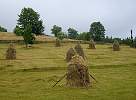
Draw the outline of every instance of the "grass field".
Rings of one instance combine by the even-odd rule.
[[[17,53],[17,60],[12,61],[4,60],[5,56],[5,52],[8,46],[7,44],[0,44],[0,100],[136,100],[136,49],[133,49],[126,46],[122,46],[120,51],[115,52],[111,50],[111,45],[97,45],[95,50],[91,50],[87,49],[88,45],[82,44],[84,50],[87,57],[87,62],[89,69],[90,73],[98,80],[98,83],[92,80],[92,86],[88,89],[78,88],[80,89],[74,88],[69,88],[65,87],[65,79],[59,83],[56,87],[52,88],[52,85],[62,76],[66,73],[67,64],[65,61],[65,55],[69,47],[74,47],[75,44],[65,44],[61,47],[56,48],[51,42],[47,44],[38,44],[31,48],[27,49],[22,45],[16,45]]]

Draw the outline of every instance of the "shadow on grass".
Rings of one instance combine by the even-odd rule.
[[[128,64],[116,65],[101,65],[93,66],[89,66],[90,69],[103,69],[112,68],[116,68],[127,67],[136,66],[136,63],[131,63],[133,64]]]
[[[25,58],[27,59],[17,59],[13,60],[1,59],[0,60],[5,61],[11,61],[24,60],[29,60],[36,59],[34,60],[38,59],[36,60],[40,59],[38,60],[43,59],[63,59],[61,58],[31,58],[33,59],[29,58]]]
[[[13,70],[11,71],[24,72],[40,72],[51,71],[62,70],[66,70],[66,67],[45,67],[43,68],[38,68],[24,69]]]
[[[61,70],[65,70],[68,68],[66,67],[45,67],[41,68],[35,68],[25,69],[11,70],[9,71],[18,72],[40,72],[53,71]],[[115,68],[127,67],[136,66],[136,63],[132,63],[134,64],[119,65],[104,65],[92,66],[88,66],[90,70],[91,69],[102,69]]]

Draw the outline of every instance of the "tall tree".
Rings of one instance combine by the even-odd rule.
[[[33,43],[35,39],[35,38],[32,32],[31,25],[27,24],[29,25],[26,25],[26,26],[23,33],[24,42],[26,46],[27,49],[28,45],[29,44],[33,44]]]
[[[17,21],[18,21],[17,25],[18,23],[19,28],[24,29],[25,29],[28,24],[31,25],[32,34],[33,33],[37,35],[40,35],[44,30],[44,28],[42,20],[40,20],[40,15],[31,8],[23,8],[20,14],[19,16],[18,14],[19,18]]]
[[[7,29],[1,26],[0,27],[0,32],[7,32]]]
[[[76,29],[70,28],[68,30],[68,37],[71,39],[77,39],[78,37],[78,31],[74,30]]]
[[[131,40],[130,47],[133,47],[133,41],[134,43],[133,38],[133,31],[131,29]]]
[[[103,25],[99,22],[93,22],[90,26],[90,32],[91,38],[95,40],[96,41],[100,41],[104,39],[105,37],[105,29]]]
[[[51,30],[53,35],[54,34],[55,37],[57,37],[57,34],[62,31],[62,28],[56,25],[55,24]]]

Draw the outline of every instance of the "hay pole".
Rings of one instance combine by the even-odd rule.
[[[89,72],[90,77],[96,81],[97,83],[98,81],[92,76]]]
[[[86,89],[88,90],[88,87],[83,77],[82,75],[83,83],[84,84]]]
[[[60,81],[64,79],[67,74],[63,75],[52,87],[55,87]]]

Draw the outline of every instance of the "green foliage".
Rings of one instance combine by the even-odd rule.
[[[4,27],[0,26],[0,32],[7,32],[7,28],[6,30]]]
[[[63,32],[58,32],[57,34],[57,38],[61,40],[63,40],[65,36],[65,33]]]
[[[90,40],[90,36],[89,32],[83,32],[79,34],[78,37],[79,40],[84,40],[89,41]]]
[[[24,31],[23,34],[23,36],[26,47],[28,47],[28,44],[33,44],[33,43],[35,39],[34,35],[32,33],[31,25],[27,25],[27,26]]]
[[[104,39],[105,44],[106,43],[113,43],[114,41],[112,37],[105,36],[107,37]]]
[[[76,29],[70,28],[68,30],[68,37],[71,39],[77,39],[78,37],[78,31],[74,30]]]
[[[57,34],[62,31],[62,28],[56,25],[55,24],[51,30],[53,35],[54,34],[55,37],[57,37]]]
[[[44,30],[44,28],[42,20],[40,20],[40,15],[31,8],[23,8],[19,16],[18,22],[18,26],[22,29],[25,29],[28,24],[31,25],[32,34],[33,33],[37,35],[41,34]]]
[[[16,26],[13,31],[17,36],[22,36],[23,34],[23,29],[22,29],[18,26]]]
[[[133,41],[133,48],[136,48],[136,36],[135,39]]]
[[[93,22],[90,27],[90,34],[92,39],[94,39],[94,41],[102,41],[105,37],[105,29],[103,25],[99,22]]]
[[[124,39],[122,40],[122,44],[130,45],[131,43],[131,39],[129,38]]]

